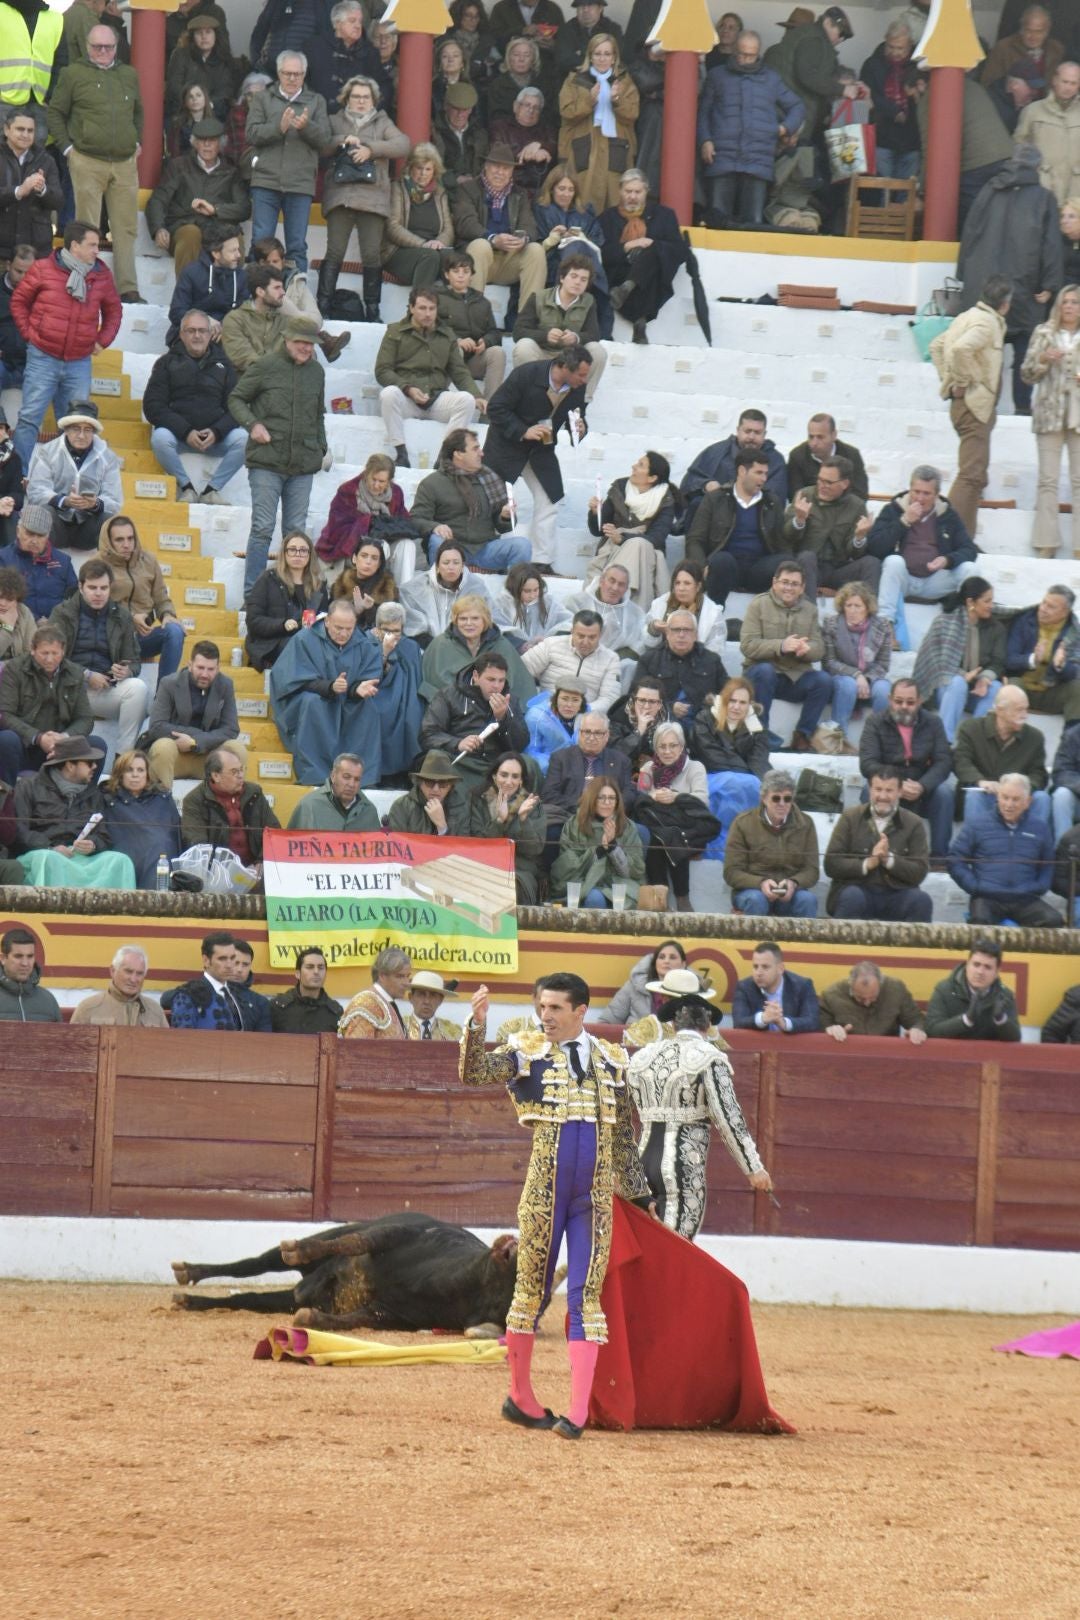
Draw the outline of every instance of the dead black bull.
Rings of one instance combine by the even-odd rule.
[[[282,1241],[279,1247],[249,1259],[220,1264],[172,1263],[176,1281],[186,1287],[214,1277],[240,1278],[299,1269],[302,1281],[288,1288],[238,1293],[222,1297],[174,1293],[174,1305],[187,1310],[227,1309],[295,1313],[296,1324],[328,1330],[375,1329],[398,1331],[445,1330],[476,1338],[496,1337],[503,1332],[516,1280],[517,1238],[503,1234],[489,1246],[462,1227],[419,1213],[401,1213],[335,1227],[308,1238]]]

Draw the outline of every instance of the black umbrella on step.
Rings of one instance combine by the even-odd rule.
[[[702,281],[698,261],[691,245],[688,233],[684,231],[682,235],[685,249],[684,260],[692,285],[695,315],[708,344],[712,343],[711,321],[707,296]]]

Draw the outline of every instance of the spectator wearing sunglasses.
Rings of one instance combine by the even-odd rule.
[[[740,813],[731,824],[725,849],[724,876],[731,890],[733,910],[744,915],[808,917],[817,916],[817,900],[812,891],[819,878],[819,852],[813,820],[794,805],[795,781],[786,771],[770,770],[763,776],[759,806]]]

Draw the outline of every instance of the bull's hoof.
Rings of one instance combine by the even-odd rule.
[[[561,1438],[569,1440],[579,1440],[583,1433],[584,1425],[576,1425],[566,1416],[562,1415],[553,1423],[552,1432]]]
[[[550,1409],[545,1408],[542,1417],[534,1417],[526,1413],[515,1403],[511,1397],[507,1395],[501,1409],[501,1416],[509,1422],[530,1430],[549,1430],[556,1427],[555,1416]]]
[[[280,1245],[281,1258],[289,1267],[298,1267],[301,1262],[301,1243],[297,1240],[283,1240]]]
[[[170,1263],[176,1283],[182,1287],[192,1286],[193,1281],[191,1277],[188,1263],[180,1261]]]
[[[176,1290],[172,1295],[172,1304],[174,1309],[185,1310],[189,1308],[189,1303],[188,1296],[184,1293]]]
[[[492,1322],[486,1322],[467,1327],[464,1331],[464,1338],[472,1340],[498,1340],[505,1330]]]
[[[302,1308],[294,1313],[292,1320],[294,1326],[309,1328],[315,1326],[315,1320],[316,1314],[311,1308]]]

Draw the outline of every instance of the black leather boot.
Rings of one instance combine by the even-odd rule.
[[[325,320],[330,314],[330,304],[336,290],[342,264],[324,258],[319,270],[316,295],[316,300],[320,313]]]
[[[365,307],[365,317],[368,322],[381,323],[380,302],[381,298],[382,276],[381,268],[369,269],[365,266],[363,273],[363,296]]]

